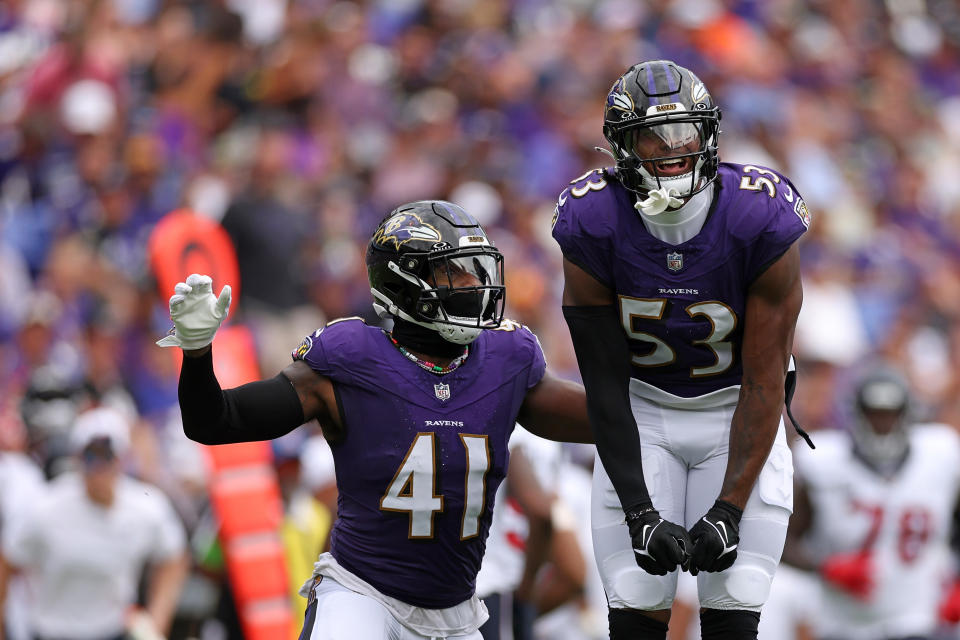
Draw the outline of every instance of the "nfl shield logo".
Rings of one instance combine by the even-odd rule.
[[[450,387],[448,384],[440,383],[434,385],[435,393],[436,397],[441,401],[447,401],[450,397]]]
[[[673,252],[666,255],[668,269],[675,272],[680,270],[683,266],[683,257],[681,253],[677,252]]]

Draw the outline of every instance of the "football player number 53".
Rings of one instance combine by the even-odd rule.
[[[739,188],[743,190],[760,191],[765,189],[770,198],[775,198],[777,193],[775,184],[781,183],[780,177],[772,171],[751,165],[747,165],[742,168],[744,173],[754,172],[759,175],[751,176],[742,176]]]
[[[718,301],[705,301],[690,305],[684,309],[691,318],[703,317],[711,324],[712,330],[705,338],[693,341],[693,345],[700,345],[712,351],[716,361],[709,366],[691,368],[690,373],[691,377],[709,376],[723,373],[733,364],[734,356],[732,343],[725,341],[737,326],[737,317],[730,307]],[[637,330],[635,324],[636,320],[656,321],[662,319],[668,300],[664,298],[635,298],[619,295],[622,324],[627,335],[631,339],[653,344],[652,350],[644,355],[632,355],[632,363],[639,367],[654,367],[668,365],[676,361],[676,353],[672,347],[663,340],[649,333]]]
[[[434,515],[444,507],[443,496],[436,495],[436,438],[433,432],[418,433],[410,447],[404,460],[380,501],[380,509],[384,511],[407,512],[410,519],[409,538],[432,538],[434,534]],[[464,506],[461,528],[461,539],[468,539],[479,534],[479,518],[485,508],[486,486],[486,475],[490,465],[488,438],[484,435],[459,434],[467,460]]]

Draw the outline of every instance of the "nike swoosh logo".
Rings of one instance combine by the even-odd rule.
[[[659,524],[652,527],[649,525],[645,525],[642,534],[642,541],[643,547],[647,547],[649,543],[649,539],[656,527],[660,525]]]
[[[718,533],[720,533],[725,546],[727,545],[729,540],[729,536],[725,526],[725,523],[721,521],[718,521],[715,528],[718,528]],[[722,532],[719,531],[719,528],[722,528]]]
[[[729,543],[729,536],[724,522],[720,521],[713,523],[708,520],[705,517],[701,519],[715,529],[724,546],[723,550],[718,557],[721,557],[737,549],[738,545],[737,544],[731,545]]]
[[[644,556],[652,557],[647,550],[650,539],[657,528],[663,522],[662,520],[653,525],[645,524],[641,534],[641,548],[634,548],[635,553]]]
[[[568,198],[563,195],[567,192],[566,188],[560,195],[558,199],[558,206],[560,207],[564,206],[565,203],[567,199]]]

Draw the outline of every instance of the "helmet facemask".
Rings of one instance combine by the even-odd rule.
[[[701,114],[681,111],[670,114],[643,118],[622,127],[605,126],[605,133],[617,161],[617,172],[623,186],[645,198],[650,191],[665,189],[672,195],[684,200],[704,190],[716,178],[717,166],[718,110],[714,109]],[[684,171],[677,173],[677,165],[685,165]]]
[[[498,328],[504,314],[505,290],[503,283],[503,257],[495,247],[485,246],[444,249],[427,252],[406,252],[387,261],[387,268],[397,277],[384,287],[385,292],[373,287],[371,291],[375,299],[374,306],[380,315],[392,315],[435,331],[445,340],[457,344],[468,344],[477,338],[483,329]]]

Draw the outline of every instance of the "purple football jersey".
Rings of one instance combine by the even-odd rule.
[[[345,427],[344,441],[332,446],[338,489],[338,517],[331,535],[331,552],[340,564],[387,595],[419,607],[446,608],[472,597],[492,516],[495,492],[505,475],[509,456],[507,444],[525,395],[545,374],[545,362],[537,338],[523,326],[505,320],[500,330],[485,330],[470,346],[469,356],[461,366],[442,377],[427,371],[404,357],[379,328],[369,327],[360,318],[336,321],[306,338],[292,355],[332,381]]]
[[[632,353],[632,377],[680,397],[694,397],[739,384],[742,376],[741,349],[746,298],[749,285],[802,235],[809,225],[809,213],[799,193],[786,177],[762,166],[721,163],[711,211],[700,233],[680,245],[665,244],[648,232],[634,206],[637,197],[614,179],[612,169],[596,170],[572,183],[559,197],[553,233],[565,257],[616,293],[622,322]]]

